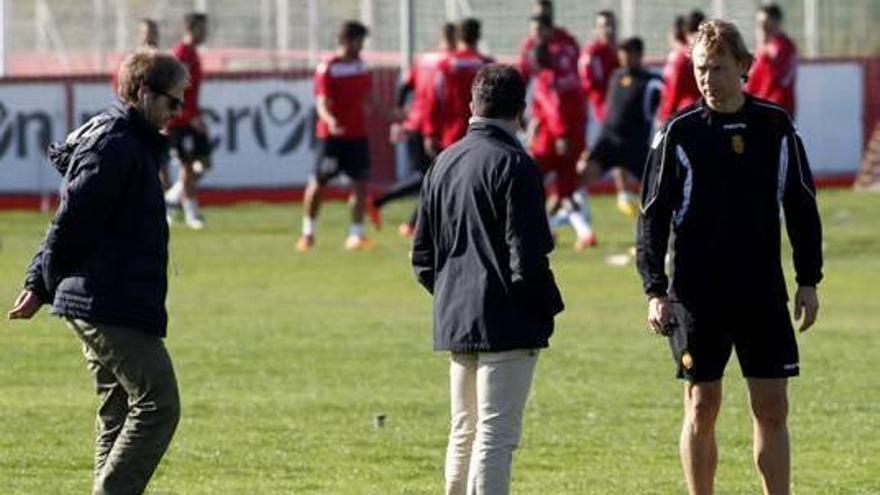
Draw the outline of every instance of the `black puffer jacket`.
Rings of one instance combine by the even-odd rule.
[[[167,325],[165,299],[167,290],[168,228],[165,218],[165,205],[158,175],[161,157],[166,145],[165,139],[137,110],[114,108],[93,119],[69,135],[65,142],[52,145],[49,151],[50,160],[64,176],[59,207],[44,239],[28,270],[25,287],[35,292],[44,302],[52,304],[56,315],[83,319],[90,322],[126,326],[164,337]]]

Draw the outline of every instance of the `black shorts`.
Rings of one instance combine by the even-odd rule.
[[[679,302],[671,302],[670,307],[673,324],[673,333],[669,337],[670,348],[678,370],[677,377],[693,382],[706,382],[721,379],[733,348],[736,352],[743,376],[749,378],[783,378],[799,375],[799,355],[794,331],[787,306],[783,303],[757,308],[745,308],[732,306],[726,309],[704,310],[687,307]]]
[[[405,146],[412,171],[425,173],[433,160],[428,155],[424,145],[424,137],[422,133],[418,132],[408,132],[405,142]]]
[[[633,174],[636,178],[641,179],[644,166],[648,155],[649,145],[647,138],[642,143],[642,140],[627,140],[611,134],[601,134],[589,155],[589,162],[594,163],[599,166],[603,174],[616,167],[621,167]]]
[[[326,139],[318,140],[318,145],[314,176],[319,184],[324,185],[342,172],[352,180],[358,182],[367,180],[370,175],[370,162],[368,142],[366,138],[349,139],[335,138],[331,137]]]
[[[171,147],[175,152],[178,159],[185,163],[190,163],[197,160],[201,161],[204,167],[209,168],[211,163],[209,159],[211,152],[211,148],[208,135],[190,126],[174,128],[169,129],[169,142]]]

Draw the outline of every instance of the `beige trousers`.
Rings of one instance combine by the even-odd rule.
[[[513,350],[515,351],[476,353],[452,353],[450,362],[451,428],[447,450],[445,472],[447,495],[507,495],[510,490],[510,476],[513,453],[520,441],[522,418],[538,356],[538,350]]]

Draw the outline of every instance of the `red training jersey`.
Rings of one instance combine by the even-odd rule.
[[[548,47],[551,53],[554,54],[554,63],[556,70],[561,71],[569,70],[576,75],[577,73],[577,58],[580,50],[580,46],[576,39],[572,36],[563,28],[555,27],[548,41]],[[533,51],[538,42],[535,37],[529,36],[523,43],[521,47],[518,69],[527,83],[531,77],[540,71],[532,57]],[[560,54],[565,57],[569,57],[573,48],[574,59],[570,61],[564,60],[556,60],[556,56]]]
[[[657,113],[657,119],[661,124],[667,122],[675,113],[700,99],[701,97],[694,74],[694,70],[688,47],[684,45],[670,53],[663,70],[663,76],[664,82],[661,97],[661,103]]]
[[[533,154],[538,156],[555,154],[555,140],[564,137],[569,143],[570,155],[577,156],[584,150],[587,113],[586,106],[579,84],[573,86],[553,70],[545,69],[535,74],[535,82],[532,99],[532,117],[537,123],[537,128],[530,147]]]
[[[366,63],[360,58],[350,59],[337,55],[332,55],[318,65],[315,77],[315,95],[326,97],[328,110],[336,119],[342,130],[342,135],[331,136],[348,139],[363,138],[367,137],[365,121],[365,106],[367,98],[372,90],[372,75],[369,71]],[[320,139],[331,137],[328,124],[324,120],[319,118],[316,124],[316,136]]]
[[[441,147],[446,148],[464,136],[467,130],[470,115],[471,87],[477,73],[481,67],[495,60],[472,49],[464,49],[455,52],[447,57],[439,64],[437,73],[438,79],[436,90],[432,92],[430,104],[426,105],[427,111],[428,127],[430,134],[439,136]]]
[[[404,126],[408,130],[430,136],[439,137],[426,118],[429,112],[428,108],[440,82],[438,73],[441,63],[453,52],[446,51],[442,52],[425,53],[417,58],[408,73],[404,84],[412,88],[413,96]]]
[[[193,119],[197,118],[199,111],[199,96],[203,73],[202,75],[201,61],[196,46],[184,43],[182,40],[172,50],[173,55],[186,67],[189,73],[189,85],[183,94],[184,102],[182,110],[180,115],[168,124],[168,128],[177,128],[189,126]]]
[[[609,82],[613,73],[619,66],[619,61],[617,57],[616,48],[613,44],[606,43],[596,40],[584,48],[579,63],[579,67],[584,93],[599,121],[603,121],[605,114],[605,106]]]
[[[768,100],[784,108],[794,117],[795,111],[795,90],[797,71],[797,48],[795,44],[788,36],[781,32],[773,35],[757,50],[755,61],[750,72],[749,79],[745,87],[746,91],[754,96]]]

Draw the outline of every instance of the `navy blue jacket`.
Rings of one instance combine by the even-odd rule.
[[[498,127],[485,123],[471,124],[466,136],[441,154],[424,179],[412,255],[412,263],[419,282],[434,296],[434,349],[458,352],[487,352],[546,347],[554,328],[554,315],[563,310],[563,303],[549,265],[548,254],[553,250],[553,241],[545,213],[543,184],[537,166],[514,138]]]
[[[167,145],[164,137],[137,110],[114,108],[97,116],[69,135],[66,141],[50,146],[49,157],[55,167],[64,175],[59,206],[46,235],[28,270],[25,287],[35,292],[44,303],[51,303],[55,315],[84,319],[89,322],[126,326],[165,337],[167,324],[165,301],[167,286],[168,233],[162,189],[158,175],[162,153]]]

